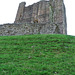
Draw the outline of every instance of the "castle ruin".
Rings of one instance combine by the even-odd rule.
[[[1,25],[0,28],[0,35],[3,36],[8,35],[6,36],[11,35],[18,35],[33,34],[67,34],[67,30],[66,17],[65,6],[63,0],[51,0],[47,1],[49,0],[45,1],[47,0],[44,0],[40,1],[31,5],[27,6],[28,7],[24,6],[27,4],[25,2],[21,2],[19,5],[19,7],[17,13],[16,18],[13,24],[9,24]]]
[[[28,6],[29,7],[25,7],[26,3],[24,2],[20,3],[19,6],[17,14],[15,21],[15,23],[22,23],[26,22],[30,23],[34,23],[34,20],[38,20],[38,23],[48,22],[49,20],[49,12],[50,14],[49,7],[49,1],[41,1],[39,2],[38,2]]]

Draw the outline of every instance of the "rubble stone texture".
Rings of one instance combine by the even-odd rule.
[[[34,34],[67,34],[67,30],[66,17],[65,8],[63,0],[53,0],[45,1],[47,0],[42,0],[42,1],[35,3],[26,7],[25,5],[27,4],[25,2],[21,2],[19,5],[19,6],[16,17],[15,22],[13,24],[9,24],[1,25],[0,28],[0,36],[4,36],[8,35],[6,36],[13,35],[19,35]]]

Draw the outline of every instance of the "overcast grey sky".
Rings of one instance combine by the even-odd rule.
[[[13,23],[15,19],[16,15],[18,9],[19,3],[23,1],[24,2],[25,1],[27,6],[39,1],[41,0],[0,0],[0,24],[11,23]],[[67,29],[68,35],[75,35],[75,20],[74,22],[75,18],[75,0],[64,0],[64,1],[66,8],[67,24]]]

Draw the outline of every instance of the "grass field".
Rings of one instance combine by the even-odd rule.
[[[0,36],[0,75],[75,75],[75,38],[74,36],[64,35],[60,35],[52,34],[54,35],[46,34],[41,34],[43,35],[38,34],[36,35],[30,35],[14,36]]]

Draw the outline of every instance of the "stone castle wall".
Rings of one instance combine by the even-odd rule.
[[[38,23],[34,24],[30,23],[25,23],[21,24],[23,23],[19,24],[13,24],[15,23],[11,24],[0,25],[0,36],[5,36],[16,35],[20,35],[33,34],[63,34],[63,30],[62,29],[63,27],[59,25],[61,24],[56,25],[58,24],[51,24],[47,22],[48,23]]]
[[[39,23],[48,22],[49,20],[49,1],[42,1],[35,3],[27,7],[25,7],[26,2],[25,4],[25,2],[20,3],[19,6],[16,18],[15,23],[23,23],[24,22],[33,23],[34,20],[38,20]]]
[[[67,34],[67,27],[66,20],[65,7],[63,1],[64,0],[53,0],[47,1],[43,0],[45,1],[41,1],[27,7],[25,7],[25,2],[20,3],[18,11],[16,17],[15,22],[12,24],[10,24],[0,25],[0,36],[4,36],[15,35],[19,35],[34,34]],[[38,23],[34,23],[34,20],[38,20]]]

